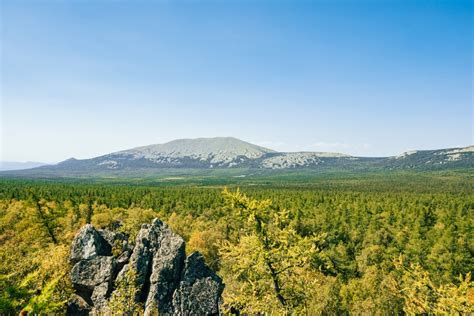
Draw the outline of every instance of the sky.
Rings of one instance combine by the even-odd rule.
[[[181,138],[231,136],[281,151],[320,151],[341,152],[361,156],[388,156],[415,149],[435,149],[470,145],[474,143],[473,84],[473,1],[394,1],[390,0],[370,1],[165,1],[59,0],[43,1],[1,0],[1,48],[0,89],[1,114],[0,160],[56,162],[72,157],[87,158],[138,146],[161,143]]]

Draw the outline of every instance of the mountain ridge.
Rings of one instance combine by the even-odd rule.
[[[417,150],[405,152],[397,156],[381,157],[359,157],[338,153],[316,152],[280,152],[231,137],[216,137],[212,138],[179,139],[162,144],[156,144],[131,148],[87,159],[79,159],[71,158],[54,165],[43,166],[22,171],[21,174],[28,174],[28,170],[35,171],[48,171],[55,172],[70,171],[88,173],[124,170],[125,171],[141,170],[182,169],[218,169],[239,168],[275,170],[280,169],[333,169],[356,170],[382,170],[405,169],[432,170],[454,168],[474,167],[474,146],[459,147],[433,150]]]

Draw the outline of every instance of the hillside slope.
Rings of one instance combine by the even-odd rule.
[[[141,173],[158,172],[168,170],[207,170],[218,169],[225,170],[232,169],[273,170],[300,169],[359,171],[408,170],[439,170],[469,168],[474,167],[474,146],[447,149],[414,151],[406,152],[398,156],[388,157],[355,157],[338,153],[306,152],[279,152],[230,137],[183,139],[161,144],[144,146],[116,152],[93,158],[80,160],[72,158],[55,165],[44,166],[26,170],[0,172],[4,176],[65,176],[70,175],[93,176],[99,174],[112,174],[120,176],[126,176],[132,173]]]

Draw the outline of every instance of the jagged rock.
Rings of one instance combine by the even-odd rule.
[[[139,291],[137,300],[141,300],[141,296],[145,295],[145,284],[148,277],[151,265],[152,255],[153,248],[151,247],[150,240],[150,232],[149,225],[143,224],[137,236],[135,242],[135,246],[129,260],[129,263],[125,265],[121,271],[120,271],[117,279],[121,279],[125,274],[125,273],[131,269],[135,270],[136,274],[136,281]]]
[[[197,315],[219,315],[219,303],[224,286],[220,277],[218,276],[205,264],[204,259],[200,253],[194,251],[186,260],[185,265],[185,269],[178,287],[173,296],[174,315],[180,316]]]
[[[102,307],[106,306],[107,302],[106,302],[109,291],[111,286],[110,282],[107,281],[102,283],[95,287],[92,293],[91,298],[92,301],[94,305],[94,307]]]
[[[99,256],[91,259],[86,260],[82,260],[76,263],[73,267],[71,271],[71,278],[73,285],[77,288],[82,289],[86,289],[92,291],[94,290],[94,288],[102,283],[111,281],[112,276],[114,271],[115,261],[114,257],[106,256]]]
[[[194,253],[185,260],[185,242],[181,237],[173,233],[169,227],[156,218],[150,225],[143,225],[138,233],[133,246],[128,243],[128,236],[106,230],[96,230],[90,225],[84,226],[75,237],[71,249],[71,261],[74,265],[71,271],[71,279],[77,295],[69,301],[67,315],[101,315],[112,314],[108,309],[108,301],[113,293],[115,283],[132,268],[136,273],[139,292],[135,300],[145,305],[145,315],[209,315],[218,314],[220,297],[224,287],[220,278],[205,265],[203,257],[198,253]]]
[[[120,271],[124,264],[128,263],[129,260],[132,253],[133,248],[129,249],[127,249],[122,252],[117,258],[117,264],[122,266],[119,268],[119,272]]]
[[[161,240],[166,236],[175,236],[180,239],[180,237],[174,234],[163,222],[158,219],[154,219],[151,225],[143,224],[135,240],[135,246],[129,260],[129,262],[120,272],[118,278],[120,278],[130,269],[134,269],[137,276],[137,282],[139,289],[139,300],[145,301],[147,297],[147,291],[146,287],[149,286],[148,281],[152,268],[152,262],[154,254],[160,251]]]
[[[70,258],[71,263],[75,263],[81,260],[85,260],[93,258],[97,256],[104,256],[111,255],[111,245],[96,231],[92,225],[88,224],[81,228],[81,229],[74,239],[71,247]]]
[[[91,306],[87,303],[85,299],[78,295],[74,294],[69,298],[69,299],[66,312],[67,315],[84,316],[90,315],[89,314],[91,310]]]
[[[128,237],[126,234],[119,232],[114,232],[104,229],[103,229],[96,230],[102,238],[104,238],[111,247],[120,247],[122,251],[126,249],[128,245]]]
[[[150,288],[145,306],[145,315],[153,315],[157,313],[161,315],[171,314],[172,310],[172,295],[178,284],[181,272],[183,268],[185,255],[185,242],[181,237],[175,234],[164,224],[160,222],[154,222],[155,227],[159,227],[158,242],[157,248],[153,255],[152,267],[150,279]]]
[[[128,239],[128,235],[120,232],[114,232],[104,229],[100,229],[96,231],[107,241],[107,242],[111,247],[112,251],[112,255],[116,255],[116,272],[121,271],[124,266],[128,262],[134,248],[129,244]]]

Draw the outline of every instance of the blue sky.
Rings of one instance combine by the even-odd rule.
[[[410,149],[427,149],[469,145],[473,143],[473,9],[471,1],[190,1],[17,1],[2,0],[1,5],[1,160],[56,162],[71,157],[86,158],[136,146],[164,142],[179,138],[231,136],[283,151],[333,151],[370,156],[394,155]]]

